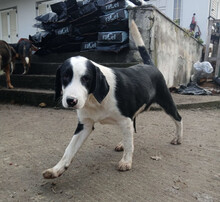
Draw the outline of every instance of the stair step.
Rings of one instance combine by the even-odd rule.
[[[124,63],[125,61],[130,62],[136,62],[136,60],[134,61],[130,61],[129,59],[133,59],[133,54],[135,54],[136,50],[131,50],[128,49],[120,51],[120,53],[106,52],[93,51],[83,52],[74,52],[56,53],[52,53],[45,55],[32,55],[32,62],[52,62],[52,63],[56,62],[58,63],[62,63],[67,59],[71,57],[78,56],[82,56],[94,61],[100,64],[103,63]],[[130,53],[132,57],[131,58],[127,58]]]
[[[55,76],[56,75],[19,75],[13,74],[15,75],[11,75],[11,81],[12,85],[16,88],[22,88],[37,89],[54,90]],[[0,86],[6,86],[5,75],[1,75],[3,76],[0,76]]]
[[[31,66],[28,72],[28,74],[39,75],[55,75],[56,73],[56,69],[62,64],[60,63],[31,63]],[[13,74],[21,74],[25,71],[24,70],[23,64],[18,62],[18,63],[15,64],[15,68]]]
[[[30,64],[32,65],[31,66],[29,70],[28,74],[41,75],[55,75],[57,68],[63,63],[45,63],[47,62],[39,63],[35,62]],[[138,64],[139,63],[100,63],[103,65],[109,67],[116,67],[123,68]],[[23,64],[19,62],[16,62],[15,66],[15,70],[14,70],[13,74],[22,74],[24,71]]]
[[[42,62],[39,57],[39,60],[35,60],[31,63],[31,67],[27,75],[22,74],[24,70],[21,62],[16,62],[15,70],[11,76],[11,83],[16,88],[12,89],[3,88],[6,87],[6,82],[5,75],[0,75],[0,103],[8,103],[37,106],[41,103],[45,103],[47,107],[53,107],[58,105],[54,101],[54,89],[56,69],[63,63],[55,62],[50,63],[45,57]],[[114,63],[114,60],[112,60],[112,63],[108,62],[99,63],[108,67],[119,67],[123,68],[131,66],[137,64],[136,62],[132,63]]]
[[[0,88],[0,101],[1,103],[20,104],[35,106],[39,106],[40,103],[45,103],[47,107],[53,107],[55,106],[54,99],[54,92],[49,90],[28,89],[20,88],[10,89],[4,88]]]

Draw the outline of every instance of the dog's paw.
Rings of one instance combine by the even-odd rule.
[[[118,170],[121,171],[127,171],[131,169],[132,165],[132,163],[130,162],[126,162],[120,161],[118,165]]]
[[[170,143],[174,145],[180,145],[181,143],[181,138],[179,138],[175,137]]]
[[[13,89],[14,88],[13,85],[9,84],[8,87],[9,89]]]
[[[61,176],[57,174],[59,173],[54,172],[52,168],[50,169],[48,169],[43,172],[43,177],[46,179],[53,179],[58,177]]]
[[[120,143],[115,147],[115,151],[119,152],[124,151],[124,148],[122,143]]]

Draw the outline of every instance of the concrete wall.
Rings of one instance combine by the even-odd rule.
[[[188,36],[183,30],[155,8],[150,6],[144,8],[134,9],[130,10],[129,14],[129,18],[135,20],[143,37],[146,46],[151,54],[155,64],[160,70],[164,76],[167,84],[169,87],[173,86],[177,86],[180,84],[189,82],[192,71],[193,64],[199,60],[201,55],[202,45],[198,43],[195,39]],[[131,41],[133,40],[130,35],[131,42],[130,45],[133,50],[135,49],[134,43]],[[138,56],[135,52],[132,56],[138,60]]]
[[[173,19],[174,4],[174,0],[152,0],[145,2],[149,5],[152,5],[159,9],[159,10],[171,19]]]

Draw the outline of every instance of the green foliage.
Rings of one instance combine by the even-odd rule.
[[[180,25],[180,19],[175,19],[174,22],[175,24]]]
[[[195,38],[198,42],[198,43],[203,44],[204,42],[200,37],[196,38],[193,36],[195,36],[195,32],[194,31],[190,31],[190,30],[184,28],[184,30],[188,36]]]
[[[200,37],[198,39],[197,37],[197,41],[201,44],[204,44],[204,42]]]

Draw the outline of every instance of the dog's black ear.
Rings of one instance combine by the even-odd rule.
[[[54,98],[56,102],[61,96],[62,87],[61,80],[61,75],[60,71],[61,67],[60,65],[57,69],[56,73],[55,86],[55,98]]]
[[[101,103],[104,98],[105,98],[109,91],[109,86],[105,76],[104,75],[100,70],[99,68],[94,65],[95,69],[95,87],[93,93],[94,96],[99,103]]]

